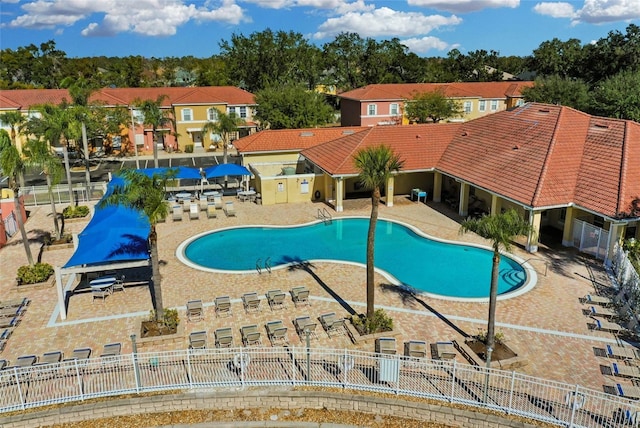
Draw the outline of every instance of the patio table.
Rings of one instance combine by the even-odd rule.
[[[254,196],[256,195],[256,191],[254,190],[247,190],[245,191],[241,191],[237,193],[240,200],[244,202],[244,201],[249,200]]]

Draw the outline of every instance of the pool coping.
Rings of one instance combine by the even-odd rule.
[[[310,222],[292,225],[281,225],[259,224],[232,226],[215,229],[193,235],[180,243],[177,247],[175,254],[179,261],[191,268],[202,271],[214,273],[243,275],[256,273],[256,269],[248,270],[228,270],[208,268],[190,261],[184,254],[186,248],[190,243],[203,236],[227,230],[260,227],[279,229],[308,226],[328,221],[319,219]],[[392,284],[411,293],[431,298],[450,301],[488,303],[490,297],[459,297],[442,295],[419,290],[405,285],[396,279],[393,275],[382,269],[374,267],[374,270]],[[522,267],[528,278],[523,285],[514,290],[498,295],[497,299],[501,301],[521,296],[534,288],[537,283],[537,273],[527,261],[511,253],[500,251],[501,255],[511,258]],[[412,225],[401,221],[380,217],[377,219],[398,224],[408,228],[415,233],[427,239],[448,244],[461,245],[483,249],[493,252],[493,248],[487,245],[449,240],[432,236]],[[332,259],[311,259],[304,262],[309,263],[329,263],[358,266],[366,268],[366,264]],[[292,262],[269,268],[275,270],[288,268],[297,264],[297,262]],[[342,216],[335,219],[370,219],[366,216]]]

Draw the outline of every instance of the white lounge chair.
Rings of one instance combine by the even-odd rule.
[[[234,205],[232,201],[229,201],[225,203],[224,211],[228,218],[229,217],[234,216],[236,215]]]
[[[208,202],[207,205],[207,218],[212,219],[210,218],[215,218],[217,217],[217,213],[215,203],[211,202]]]
[[[181,221],[182,219],[183,212],[182,210],[182,206],[178,205],[174,205],[172,209],[172,220],[175,221]]]
[[[190,209],[189,211],[191,220],[195,220],[199,219],[199,207],[197,203],[193,202],[194,203],[190,203]]]
[[[375,350],[377,353],[384,354],[392,355],[396,354],[396,342],[395,338],[387,337],[380,337],[375,340]]]

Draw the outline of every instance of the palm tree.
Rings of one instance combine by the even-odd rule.
[[[243,119],[237,116],[235,112],[227,114],[223,112],[218,112],[216,121],[208,121],[203,127],[202,132],[205,134],[210,132],[211,133],[220,135],[223,145],[223,163],[227,163],[228,152],[227,151],[231,135],[238,131],[238,127],[246,123]],[[226,177],[225,179],[225,187],[226,185]]]
[[[511,241],[518,236],[528,236],[534,233],[533,226],[521,217],[516,210],[511,209],[503,213],[490,216],[484,216],[478,219],[468,219],[462,222],[460,229],[460,233],[473,232],[486,239],[491,240],[493,251],[492,267],[490,289],[490,296],[487,333],[485,347],[486,345],[486,362],[487,368],[490,368],[492,352],[495,344],[495,314],[496,310],[500,260],[501,256],[500,251],[503,249],[508,252],[511,247]]]
[[[393,172],[399,171],[402,167],[403,163],[390,147],[383,145],[378,146],[368,147],[360,150],[355,154],[354,159],[355,165],[359,172],[358,179],[365,189],[372,189],[371,198],[372,206],[367,239],[366,261],[367,279],[367,319],[373,319],[374,313],[375,284],[374,281],[374,259],[375,231],[378,215],[378,207],[380,203],[381,193],[381,187],[387,183]]]
[[[162,175],[154,174],[152,178],[136,170],[126,169],[119,174],[124,179],[125,185],[117,186],[111,194],[107,196],[99,203],[100,208],[111,205],[120,205],[134,209],[147,216],[150,224],[149,247],[151,252],[153,304],[157,321],[162,322],[164,313],[161,284],[161,276],[159,271],[158,248],[156,226],[158,222],[166,218],[169,212],[169,205],[165,198],[165,184],[172,174]]]
[[[175,129],[173,116],[171,112],[161,108],[162,103],[167,96],[165,95],[160,95],[155,101],[151,100],[138,100],[133,103],[139,109],[143,116],[143,123],[152,127],[153,141],[154,168],[158,168],[158,158],[157,147],[158,129],[167,126],[171,126]]]
[[[20,111],[16,110],[17,111],[9,111],[5,113],[0,114],[0,122],[6,124],[10,127],[10,139],[12,144],[16,147],[18,147],[17,140],[17,135],[22,129],[26,121],[25,117]],[[20,175],[20,185],[22,188],[25,184],[23,175]]]
[[[5,130],[0,129],[0,168],[9,178],[9,186],[12,190],[14,194],[14,206],[16,211],[16,221],[21,234],[27,257],[28,263],[33,266],[34,262],[24,224],[22,216],[23,207],[22,201],[19,197],[20,184],[20,179],[23,175],[25,166],[18,148],[11,143],[9,135]]]
[[[49,198],[50,200],[56,239],[60,239],[62,234],[59,225],[58,218],[52,186],[59,183],[64,169],[60,159],[52,152],[48,143],[42,140],[29,140],[23,151],[23,155],[27,166],[37,167],[41,169],[46,178]]]

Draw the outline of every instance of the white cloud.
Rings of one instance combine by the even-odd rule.
[[[568,3],[562,2],[545,2],[537,4],[534,8],[535,12],[557,18],[570,18],[574,25],[581,22],[597,24],[620,21],[627,21],[636,19],[640,19],[640,1],[636,0],[584,0],[582,8],[577,8]]]
[[[417,54],[424,54],[431,50],[445,51],[449,51],[460,46],[456,44],[451,45],[447,43],[436,37],[428,36],[420,38],[412,38],[404,40],[401,40],[401,43],[409,48],[409,50]]]
[[[371,10],[375,8],[373,5],[366,5],[364,0],[241,0],[247,3],[252,3],[264,8],[279,9],[283,9],[297,7],[306,7],[316,9],[329,10],[336,14],[342,14],[350,12]]]
[[[575,10],[572,4],[563,2],[552,3],[550,2],[544,2],[535,5],[533,9],[538,14],[550,16],[554,18],[573,18],[575,15]]]
[[[332,37],[346,31],[358,33],[361,37],[398,36],[413,36],[427,34],[433,30],[445,26],[459,25],[463,20],[454,15],[450,17],[435,15],[428,16],[413,12],[400,12],[384,7],[370,12],[361,13],[351,12],[339,17],[329,19],[319,26],[319,31],[312,36],[317,39]]]
[[[95,14],[103,15],[102,22],[90,22],[80,33],[85,36],[109,36],[124,32],[133,32],[150,36],[167,36],[175,34],[178,28],[191,20],[204,21],[216,21],[235,25],[247,20],[241,7],[236,4],[235,0],[207,1],[198,7],[195,1],[186,3],[182,0],[37,0],[23,4],[21,8],[25,13],[10,21],[6,26],[34,29],[55,28],[61,26],[70,26]]]
[[[503,8],[501,7],[515,8],[519,6],[521,0],[408,0],[408,5],[430,8],[438,10],[447,11],[453,13],[467,13],[489,8]]]

